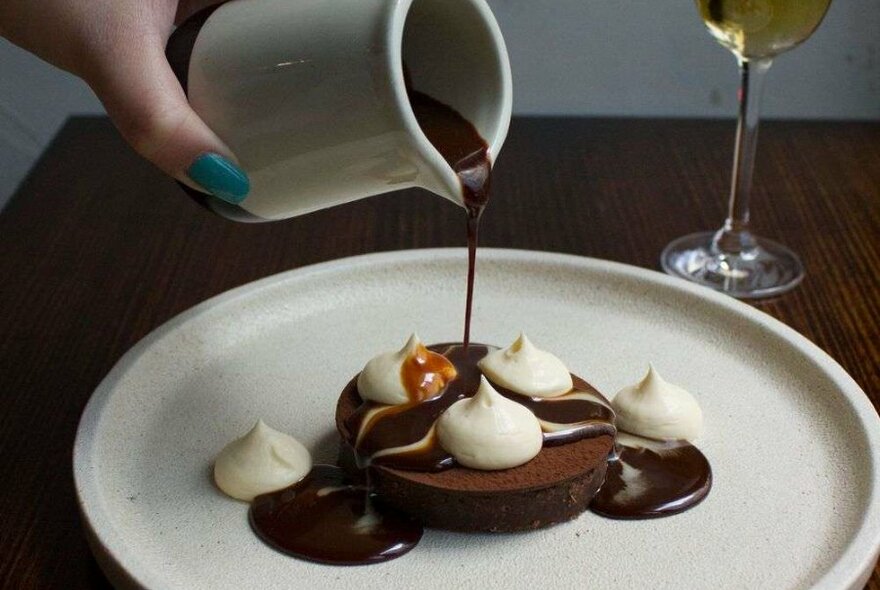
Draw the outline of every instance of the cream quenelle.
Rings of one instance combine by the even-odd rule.
[[[249,502],[259,495],[283,489],[299,481],[308,474],[312,466],[312,459],[307,449],[293,437],[270,428],[262,420],[258,420],[254,427],[244,436],[229,443],[219,454],[214,464],[214,479],[218,487],[229,496],[236,499]]]
[[[474,397],[459,400],[447,409],[437,421],[437,434],[440,445],[463,466],[480,470],[500,470],[519,466],[533,459],[542,450],[543,436],[539,421],[529,409],[500,395],[490,384],[485,377],[481,377],[480,385]]]
[[[507,348],[490,352],[477,364],[483,373],[496,384],[523,395],[539,398],[550,398],[560,396],[570,391],[573,386],[572,378],[567,368],[559,358],[534,346],[524,333],[520,333],[516,341]]]
[[[641,381],[636,384],[621,389],[611,402],[616,414],[616,422],[618,429],[636,435],[658,440],[693,440],[701,435],[703,428],[703,417],[701,409],[692,395],[682,388],[664,380],[651,364],[648,371]]]
[[[402,368],[407,358],[415,354],[422,342],[414,332],[400,350],[381,353],[369,360],[359,375],[357,382],[358,389],[362,397],[367,400],[386,405],[397,405],[409,402],[409,396],[401,377]]]
[[[358,391],[363,399],[384,405],[401,405],[429,399],[439,393],[448,381],[455,377],[455,368],[439,354],[429,351],[414,332],[401,350],[378,354],[368,362],[357,378]]]

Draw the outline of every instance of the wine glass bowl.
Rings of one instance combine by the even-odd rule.
[[[772,57],[793,48],[809,38],[822,21],[831,0],[696,0],[700,14],[709,31],[721,45],[727,48],[741,59],[756,59]]]
[[[710,33],[736,56],[740,69],[739,112],[729,204],[728,216],[722,228],[715,232],[703,232],[682,237],[669,244],[661,255],[661,266],[668,273],[740,298],[756,298],[777,295],[793,288],[803,280],[803,265],[796,254],[781,244],[753,235],[749,230],[749,204],[757,140],[760,100],[765,76],[775,56],[798,45],[810,37],[823,20],[831,0],[696,0],[697,8]]]

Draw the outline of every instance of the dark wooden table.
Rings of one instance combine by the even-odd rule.
[[[176,186],[127,148],[105,118],[76,118],[68,122],[0,218],[0,514],[0,584],[4,588],[102,588],[109,587],[90,555],[78,517],[72,479],[71,452],[78,418],[95,386],[128,348],[157,326],[196,303],[238,285],[288,269],[340,257],[381,250],[464,245],[462,212],[443,200],[418,191],[383,196],[288,221],[254,226],[235,224],[209,214],[185,198]],[[484,245],[566,252],[658,268],[658,255],[668,241],[685,233],[717,227],[724,216],[734,125],[727,121],[657,120],[517,119],[498,165],[494,200],[487,211],[482,239]],[[762,130],[753,212],[755,229],[790,245],[804,257],[808,277],[797,291],[756,305],[809,337],[844,366],[878,406],[880,393],[880,123],[767,123]],[[880,590],[880,569],[867,587]]]

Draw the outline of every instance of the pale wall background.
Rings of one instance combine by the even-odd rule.
[[[489,0],[504,31],[514,71],[515,109],[518,114],[550,114],[624,116],[730,117],[735,111],[736,73],[733,57],[713,41],[699,21],[692,0]],[[823,25],[810,41],[795,51],[780,57],[770,74],[764,108],[767,118],[880,119],[880,0],[835,0]],[[101,105],[84,84],[0,39],[0,208],[7,201],[67,117],[72,115],[102,113]]]

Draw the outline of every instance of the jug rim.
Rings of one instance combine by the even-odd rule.
[[[391,83],[394,99],[406,108],[397,109],[412,146],[421,157],[440,173],[445,192],[439,194],[461,205],[463,201],[460,180],[442,155],[423,132],[410,105],[403,71],[403,43],[407,18],[414,3],[422,0],[395,0],[388,29],[388,46],[391,50],[386,53],[388,70],[392,75]],[[492,137],[484,137],[489,147],[488,155],[493,165],[508,134],[512,110],[512,73],[506,46],[502,33],[491,9],[485,0],[460,0],[474,6],[481,18],[481,22],[493,39],[493,56],[497,72],[501,80],[501,93]]]

